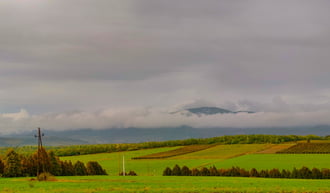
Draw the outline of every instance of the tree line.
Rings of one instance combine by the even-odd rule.
[[[19,154],[12,149],[9,149],[5,155],[0,161],[0,176],[5,177],[19,177],[36,176],[39,174],[48,173],[55,176],[69,176],[100,175],[107,175],[106,171],[102,167],[98,162],[94,161],[89,161],[86,165],[80,161],[73,163],[70,161],[61,161],[58,156],[55,155],[54,151],[47,152],[44,148],[40,148],[38,151],[31,155],[25,155]]]
[[[285,178],[308,179],[330,179],[330,169],[324,169],[326,168],[320,169],[316,168],[310,169],[304,166],[300,169],[294,168],[291,170],[286,170],[284,169],[280,170],[275,168],[270,170],[258,170],[254,168],[248,170],[238,167],[234,167],[226,169],[218,169],[214,166],[208,168],[204,167],[200,169],[194,168],[190,169],[186,166],[180,167],[179,165],[175,165],[172,169],[168,167],[163,171],[163,176],[219,176],[242,177],[251,177],[274,178]]]
[[[330,136],[324,136],[324,137],[312,135],[303,136],[291,135],[230,135],[223,136],[208,138],[204,138],[194,139],[196,138],[181,140],[160,141],[154,142],[133,143],[127,144],[107,144],[85,145],[76,145],[56,147],[48,147],[53,150],[57,156],[65,156],[80,155],[100,153],[105,153],[137,150],[154,148],[165,147],[183,146],[192,145],[218,144],[261,144],[268,143],[277,144],[287,142],[294,142],[304,140],[329,140]]]
[[[195,138],[180,140],[161,141],[149,142],[138,143],[120,144],[105,144],[83,145],[57,146],[48,146],[47,149],[53,150],[56,156],[66,156],[81,155],[101,153],[106,153],[137,150],[154,148],[165,147],[183,146],[194,145],[219,144],[260,144],[269,143],[276,144],[288,142],[295,142],[304,140],[308,141],[313,140],[330,140],[330,136],[321,136],[309,135],[305,136],[291,135],[224,135],[226,136],[221,136],[209,138]],[[15,148],[16,151],[26,155],[34,152],[38,148],[35,146],[24,146]],[[7,148],[0,148],[0,153],[4,154],[7,150]]]

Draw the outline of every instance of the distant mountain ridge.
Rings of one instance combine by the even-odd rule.
[[[201,115],[206,115],[223,114],[228,114],[245,113],[255,113],[251,111],[231,111],[226,109],[215,107],[198,107],[196,108],[192,108],[184,109],[187,111],[194,114]]]
[[[175,127],[149,128],[130,128],[114,129],[116,128],[99,130],[89,129],[83,129],[59,131],[44,130],[45,135],[43,143],[46,146],[72,145],[79,144],[97,144],[120,143],[133,143],[153,141],[162,141],[195,138],[206,138],[227,135],[265,134],[278,135],[309,135],[311,134],[321,136],[326,136],[330,134],[330,126],[324,125],[309,127],[310,126],[301,127],[280,127],[258,128],[231,128],[227,127],[207,128],[195,128],[187,126]],[[13,147],[27,145],[36,145],[38,141],[34,138],[35,130],[22,135],[14,134],[4,136],[0,136],[0,146],[9,146]]]

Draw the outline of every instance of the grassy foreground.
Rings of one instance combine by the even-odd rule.
[[[172,176],[168,177],[162,176],[138,176],[134,177],[124,176],[89,176],[85,177],[56,177],[55,181],[44,182],[30,181],[29,178],[0,178],[0,192],[13,192],[17,193],[38,192],[56,193],[61,192],[79,192],[86,193],[99,192],[97,193],[106,192],[181,192],[237,192],[274,192],[292,192],[296,193],[301,192],[314,192],[323,193],[330,192],[330,180],[313,180],[291,179],[274,179],[252,178],[226,177],[180,177]]]

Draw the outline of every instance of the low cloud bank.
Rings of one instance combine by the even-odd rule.
[[[330,125],[330,110],[326,110],[303,112],[259,112],[251,114],[246,113],[206,115],[200,116],[194,115],[188,116],[184,113],[177,113],[171,114],[167,109],[155,108],[126,108],[122,109],[107,109],[95,112],[80,111],[60,113],[51,113],[35,115],[31,115],[27,111],[23,109],[16,113],[4,114],[0,114],[0,124],[1,134],[16,133],[33,130],[38,127],[53,130],[61,130],[85,128],[99,129],[114,128],[125,128],[132,127],[147,128],[172,127],[185,125],[197,128],[222,127],[237,127],[241,128],[262,127],[284,127],[301,126],[324,125]]]

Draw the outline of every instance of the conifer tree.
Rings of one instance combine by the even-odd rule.
[[[21,161],[19,156],[13,149],[9,149],[6,154],[4,160],[5,162],[3,176],[6,177],[17,177],[21,176]]]
[[[57,176],[61,175],[62,171],[62,169],[59,158],[55,155],[54,151],[49,151],[49,153],[48,153],[51,166],[49,169],[49,172],[53,175]]]
[[[4,170],[4,163],[0,158],[0,176],[3,174]]]
[[[79,161],[77,161],[74,165],[74,167],[73,165],[75,171],[75,175],[80,176],[84,176],[88,174],[87,171],[87,170],[83,162]]]
[[[99,163],[95,161],[91,161],[87,163],[87,171],[88,175],[107,175],[106,171],[105,171]]]
[[[181,169],[177,164],[173,167],[172,171],[172,175],[175,176],[181,176]]]
[[[183,166],[181,170],[181,175],[184,176],[190,176],[191,175],[191,171],[190,170],[187,166]]]
[[[168,167],[167,166],[163,172],[163,176],[171,176],[172,174],[172,170]]]

